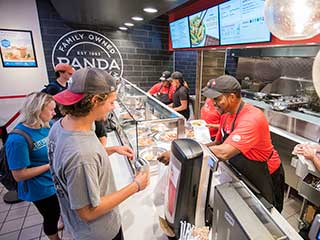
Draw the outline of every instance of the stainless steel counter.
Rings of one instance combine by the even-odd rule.
[[[319,142],[320,132],[320,119],[317,117],[295,111],[287,110],[289,111],[283,112],[275,111],[271,109],[270,105],[262,101],[253,100],[248,98],[243,98],[244,101],[249,103],[263,110],[267,118],[270,125],[270,131],[290,139],[291,140],[300,143],[309,141],[310,142]]]

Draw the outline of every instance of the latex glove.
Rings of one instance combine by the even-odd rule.
[[[163,153],[156,159],[165,165],[168,165],[170,161],[170,151],[167,151]]]

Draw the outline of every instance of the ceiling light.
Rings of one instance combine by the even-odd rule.
[[[154,8],[144,8],[143,10],[148,13],[154,13],[158,12],[158,10]]]
[[[126,27],[119,27],[119,29],[125,31],[129,29]]]
[[[125,23],[124,24],[124,25],[130,27],[134,26],[134,24],[129,22]]]
[[[133,19],[131,20],[137,21],[141,21],[145,20],[141,17],[135,16],[131,18]]]

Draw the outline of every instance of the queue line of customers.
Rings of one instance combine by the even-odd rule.
[[[149,182],[149,172],[142,172],[136,175],[133,181],[121,190],[116,191],[109,161],[108,156],[115,153],[133,158],[133,150],[127,146],[119,146],[105,147],[94,132],[94,122],[103,120],[108,112],[113,110],[116,97],[116,82],[114,78],[104,71],[97,69],[81,69],[76,71],[69,86],[57,92],[55,96],[42,92],[32,93],[28,95],[21,110],[22,120],[16,127],[30,135],[34,146],[30,154],[28,144],[24,137],[16,133],[9,134],[6,144],[6,151],[9,167],[18,183],[18,195],[19,199],[32,202],[43,217],[43,226],[44,232],[50,240],[59,240],[58,231],[58,221],[61,213],[67,230],[74,239],[123,239],[117,205],[133,194],[145,188]],[[61,104],[60,109],[63,117],[59,120],[51,121],[55,116],[56,101]],[[61,155],[57,158],[54,152],[50,150],[49,146]],[[80,146],[84,141],[91,145],[89,150],[86,145]],[[79,94],[79,84],[86,87]],[[66,104],[66,101],[70,101],[70,95],[77,98]],[[49,122],[54,123],[51,131]],[[51,138],[48,145],[49,129]],[[50,166],[48,152],[51,153]],[[63,141],[63,146],[58,144]],[[67,149],[72,149],[71,153]]]

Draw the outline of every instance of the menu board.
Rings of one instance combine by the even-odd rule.
[[[218,10],[218,6],[213,7],[192,15],[189,18],[190,29],[190,33],[191,47],[214,46],[219,45],[219,33]]]
[[[184,17],[184,18],[178,20],[170,23],[170,33],[172,45],[172,48],[190,48],[190,41],[189,30],[188,17]]]
[[[220,28],[220,44],[223,45],[240,44],[247,43],[262,42],[266,42],[271,40],[271,35],[266,25],[263,14],[264,0],[232,0],[227,2],[226,2],[219,5],[220,19],[219,18]]]

